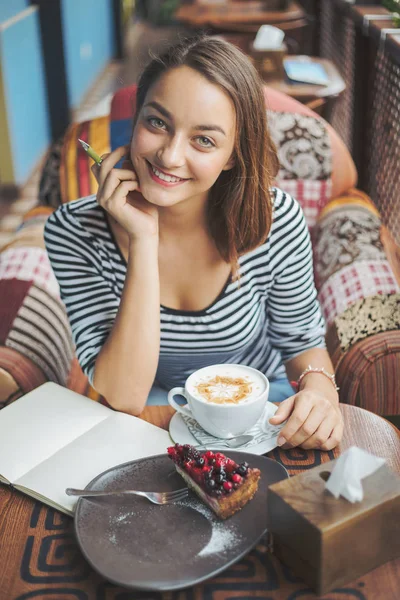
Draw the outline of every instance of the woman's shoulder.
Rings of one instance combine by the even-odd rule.
[[[99,212],[99,207],[101,211],[101,209],[98,204],[95,195],[91,195],[89,196],[80,198],[76,200],[70,201],[66,203],[59,206],[50,217],[56,217],[61,215],[65,218],[70,218],[79,220],[80,216],[83,216],[89,214],[95,214]]]
[[[282,246],[288,245],[294,239],[302,239],[306,233],[306,227],[304,215],[300,204],[289,194],[277,187],[272,187],[270,197],[272,204],[272,223],[267,237],[263,243],[253,250],[246,254],[245,260],[255,258],[259,259],[260,256],[264,256],[266,260],[272,250],[274,251]]]
[[[91,234],[89,224],[104,222],[104,211],[98,204],[95,195],[90,195],[64,204],[57,208],[49,217],[46,223],[45,231],[50,232],[53,228],[58,229],[59,227],[70,226],[74,227],[77,234],[81,235],[86,233],[87,235]]]
[[[274,186],[271,190],[271,195],[273,210],[273,224],[283,220],[287,220],[289,221],[296,216],[303,216],[303,212],[299,203],[295,198],[281,189]]]

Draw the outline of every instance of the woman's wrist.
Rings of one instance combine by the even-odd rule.
[[[339,397],[337,387],[334,383],[321,372],[308,372],[306,376],[303,377],[297,387],[297,391],[308,390],[312,390],[317,391],[321,393],[329,400],[335,405],[339,403]]]
[[[307,376],[314,373],[322,375],[328,379],[332,384],[336,391],[339,391],[336,381],[335,374],[328,371],[323,367],[315,367],[310,364],[303,370],[299,377],[297,381],[299,388],[303,379]]]

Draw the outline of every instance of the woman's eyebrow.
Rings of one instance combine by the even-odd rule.
[[[226,135],[225,131],[219,126],[217,125],[213,125],[209,124],[211,125],[197,125],[193,128],[197,130],[208,131],[217,131],[223,134],[224,135]]]
[[[157,102],[155,101],[151,101],[144,106],[144,108],[149,107],[155,108],[159,112],[165,117],[171,121],[173,121],[173,118],[170,112]],[[218,125],[205,124],[201,125],[197,125],[192,128],[196,130],[209,131],[218,131],[226,136],[225,131]]]
[[[164,116],[170,120],[174,120],[172,118],[171,112],[170,114],[162,105],[155,101],[151,101],[144,105],[144,108],[148,107],[152,107],[154,108]]]

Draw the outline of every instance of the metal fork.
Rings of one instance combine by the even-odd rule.
[[[183,488],[169,492],[148,492],[132,490],[99,491],[83,490],[68,488],[65,491],[67,495],[72,496],[97,497],[119,495],[135,495],[147,498],[152,503],[160,505],[173,503],[182,500],[188,496],[188,488]]]

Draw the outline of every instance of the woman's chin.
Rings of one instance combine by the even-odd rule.
[[[169,197],[165,194],[155,193],[153,189],[149,190],[144,185],[141,189],[141,193],[144,198],[151,204],[160,207],[166,207],[175,205],[179,200]]]

